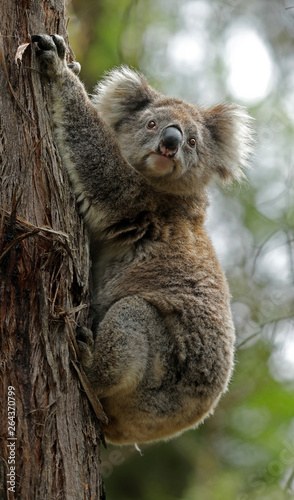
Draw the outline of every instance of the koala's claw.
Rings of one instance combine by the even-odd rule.
[[[84,327],[79,327],[76,331],[76,338],[80,353],[80,360],[85,369],[91,367],[93,356],[93,350],[94,344],[93,335],[92,331]]]
[[[85,327],[78,327],[76,331],[76,340],[80,342],[85,343],[88,347],[92,348],[94,344],[93,335],[92,331],[89,329]]]
[[[70,69],[77,75],[79,74],[81,70],[81,66],[80,63],[76,62],[72,62],[67,65],[69,69]]]
[[[63,37],[56,35],[32,35],[31,38],[32,42],[37,44],[37,56],[41,55],[45,51],[49,51],[51,50],[56,51],[60,59],[64,59],[66,51],[66,46]]]
[[[57,35],[31,35],[31,42],[36,44],[36,54],[40,61],[41,71],[51,78],[58,76],[62,73],[62,70],[65,66],[66,45],[64,40],[61,36]]]

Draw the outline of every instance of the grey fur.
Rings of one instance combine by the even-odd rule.
[[[93,301],[96,312],[94,334],[85,330],[78,336],[83,366],[109,417],[109,425],[104,429],[107,440],[121,444],[166,439],[198,424],[213,411],[222,393],[226,391],[233,367],[234,331],[230,309],[230,297],[226,280],[204,228],[204,220],[207,203],[206,185],[215,173],[226,181],[243,176],[251,146],[250,120],[245,110],[235,105],[225,104],[206,110],[199,109],[178,99],[168,98],[152,89],[142,75],[125,67],[112,70],[97,87],[94,97],[90,101],[81,82],[65,62],[66,48],[62,37],[42,35],[31,37],[37,45],[42,72],[49,76],[52,93],[52,109],[58,147],[91,236],[94,286]],[[178,129],[173,149],[169,150],[165,141],[166,129],[171,126]]]

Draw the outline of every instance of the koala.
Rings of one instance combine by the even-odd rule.
[[[107,441],[119,444],[150,442],[170,438],[196,426],[212,413],[221,396],[227,389],[234,365],[234,329],[230,307],[230,295],[226,279],[204,225],[207,206],[207,185],[215,175],[226,181],[242,178],[250,154],[252,139],[250,119],[245,109],[237,105],[225,103],[208,109],[202,109],[176,98],[167,97],[152,88],[142,74],[125,66],[110,71],[98,85],[90,99],[80,79],[66,62],[66,44],[61,36],[36,35],[31,38],[36,47],[41,71],[49,79],[52,99],[50,104],[55,128],[57,145],[90,236],[93,280],[92,300],[95,313],[91,331],[83,327],[76,332],[83,368],[109,419],[103,430]]]

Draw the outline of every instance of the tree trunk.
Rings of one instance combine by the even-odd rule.
[[[0,131],[0,337],[0,396],[1,400],[0,421],[0,498],[28,500],[64,499],[73,500],[102,498],[99,451],[100,437],[99,422],[80,383],[78,375],[83,379],[75,353],[73,332],[77,324],[86,324],[89,304],[89,258],[87,237],[77,212],[68,181],[55,146],[47,103],[49,99],[46,82],[42,84],[34,52],[30,46],[17,50],[20,45],[30,42],[29,35],[44,32],[66,35],[64,0],[0,0],[0,80],[1,98]],[[83,386],[88,393],[86,380]]]

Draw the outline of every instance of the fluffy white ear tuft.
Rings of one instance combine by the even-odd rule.
[[[149,85],[147,81],[143,75],[133,70],[126,66],[122,66],[111,71],[104,76],[103,80],[96,85],[94,96],[91,98],[93,103],[100,113],[102,117],[110,126],[114,127],[129,114],[141,109],[148,105],[153,99],[156,93]]]
[[[249,159],[253,149],[254,141],[254,133],[252,127],[253,118],[249,116],[246,108],[233,104],[225,103],[204,111],[205,124],[210,134],[212,142],[213,158],[213,166],[214,170],[225,182],[229,182],[233,179],[241,181],[245,176],[243,171],[249,166]]]

